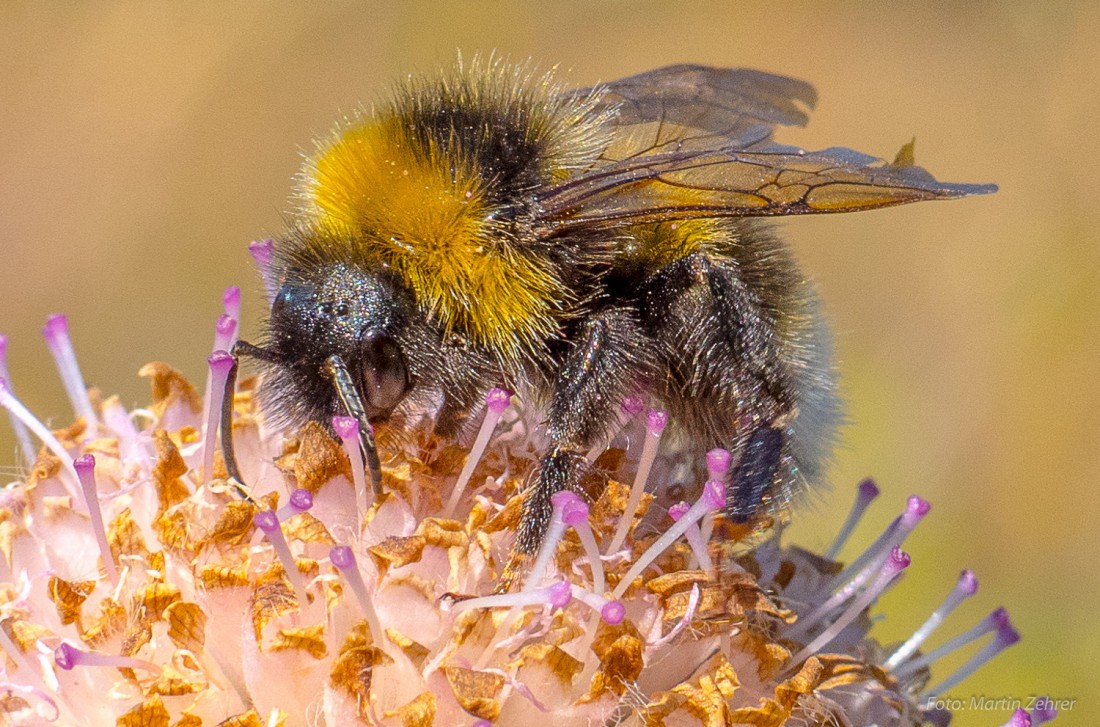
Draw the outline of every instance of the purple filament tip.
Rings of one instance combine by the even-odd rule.
[[[662,553],[702,519],[705,514],[723,506],[725,502],[725,487],[723,483],[711,480],[704,485],[704,490],[699,499],[683,516],[654,541],[646,551],[640,555],[618,584],[613,592],[613,598],[620,598],[626,591],[634,580]]]
[[[658,435],[662,433],[666,427],[668,422],[668,416],[667,412],[655,409],[651,409],[646,416],[646,425],[647,431],[654,435]]]
[[[732,455],[728,450],[720,448],[716,448],[709,451],[706,455],[706,462],[709,475],[711,479],[722,479],[730,468],[732,461]]]
[[[571,602],[572,598],[572,589],[569,581],[562,581],[551,585],[548,589],[548,601],[554,608],[559,609],[563,608]]]
[[[668,511],[671,518],[675,521],[680,520],[689,510],[691,506],[687,503],[682,501],[671,506]]]
[[[963,596],[972,596],[978,591],[979,583],[975,573],[970,570],[962,570],[955,589]]]
[[[1033,722],[1029,714],[1023,708],[1017,708],[1013,713],[1008,722],[1003,727],[1032,727]]]
[[[75,459],[73,465],[79,475],[85,476],[94,472],[95,462],[94,456],[90,454],[85,454]]]
[[[270,510],[263,510],[255,514],[253,520],[254,524],[262,531],[266,534],[270,534],[279,529],[279,520],[277,514]]]
[[[358,438],[358,422],[354,417],[346,416],[334,416],[332,419],[332,425],[335,432],[342,440],[353,440]]]
[[[228,286],[223,295],[223,307],[225,314],[235,319],[239,320],[241,307],[241,289],[237,286]]]
[[[352,548],[342,544],[331,549],[329,555],[331,563],[341,571],[368,623],[375,641],[380,643],[384,632],[367,589],[365,581],[358,567]]]
[[[274,254],[274,239],[266,239],[249,243],[249,252],[258,267],[265,269],[272,263]]]
[[[55,663],[63,670],[69,671],[75,668],[80,661],[81,652],[68,644],[64,642],[54,650],[54,655]]]
[[[217,320],[215,328],[218,335],[227,338],[232,336],[236,329],[237,324],[237,320],[233,317],[227,314],[222,314]]]
[[[330,560],[334,566],[343,571],[354,568],[356,564],[356,561],[352,547],[345,545],[333,547],[330,551]]]
[[[900,546],[895,545],[892,549],[886,565],[884,569],[895,573],[899,573],[911,564],[911,557],[905,552],[901,550]]]
[[[1054,720],[1058,715],[1058,709],[1055,707],[1054,702],[1049,696],[1042,696],[1037,699],[1035,705],[1030,714],[1033,724],[1039,725]]]
[[[238,322],[236,318],[223,313],[218,319],[215,326],[215,342],[214,346],[215,350],[227,350],[232,347],[236,336]]]
[[[997,629],[997,642],[1003,647],[1011,646],[1020,641],[1021,636],[1018,630],[1010,623],[1006,622]]]
[[[565,533],[566,525],[563,515],[565,506],[572,503],[571,498],[559,492],[551,496],[552,513],[550,522],[547,528],[533,564],[529,572],[521,592],[529,592],[538,587],[551,563],[554,555]]]
[[[497,387],[490,389],[486,396],[486,404],[489,410],[497,414],[501,414],[506,410],[510,403],[511,397],[511,393],[505,389]]]
[[[234,362],[233,356],[224,350],[215,350],[208,358],[208,364],[213,374],[226,375],[232,367]]]
[[[852,601],[840,616],[811,640],[796,654],[788,662],[791,667],[801,664],[808,657],[819,652],[830,643],[853,621],[871,605],[874,601],[899,574],[911,564],[911,557],[898,546],[894,546],[886,560],[882,563],[874,580],[856,597]]]
[[[486,398],[487,408],[485,415],[473,445],[460,473],[453,487],[449,498],[443,510],[444,514],[449,517],[455,513],[462,496],[480,460],[489,444],[497,424],[500,420],[508,404],[511,394],[507,390],[498,387],[489,391]]]
[[[905,514],[911,517],[921,518],[929,512],[931,508],[930,502],[916,495],[913,495],[908,498],[906,512]]]
[[[47,317],[46,323],[42,330],[44,336],[50,345],[55,345],[63,339],[68,338],[69,332],[67,317],[65,314],[52,314]]]
[[[632,417],[640,413],[644,408],[644,402],[640,397],[634,396],[627,396],[622,402],[621,406],[622,410],[627,416]]]
[[[551,503],[554,508],[559,508],[562,514],[562,521],[569,526],[574,526],[587,519],[589,511],[588,505],[576,494],[567,490],[562,490],[551,496]]]
[[[76,458],[73,462],[73,467],[77,474],[83,493],[96,540],[105,569],[112,583],[118,584],[119,574],[114,562],[106,532],[98,497],[98,489],[95,476],[95,457],[89,453]]]
[[[865,478],[859,485],[857,489],[857,496],[850,511],[831,545],[824,553],[824,557],[830,560],[835,560],[840,551],[846,543],[865,513],[869,505],[879,494],[879,489],[871,478]]]
[[[618,600],[609,600],[601,609],[600,613],[603,621],[612,626],[620,624],[624,620],[626,611],[624,604]]]
[[[299,512],[305,512],[312,508],[313,504],[313,497],[311,492],[306,489],[300,488],[293,491],[290,496],[289,501],[290,506],[295,510]]]

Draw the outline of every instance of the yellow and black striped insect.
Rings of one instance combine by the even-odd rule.
[[[542,412],[547,447],[525,497],[517,544],[518,556],[536,551],[550,514],[549,496],[561,489],[579,490],[589,449],[608,435],[626,395],[639,395],[669,412],[676,450],[693,457],[720,445],[733,453],[725,511],[733,521],[749,522],[783,507],[799,489],[819,477],[833,437],[839,411],[827,335],[813,294],[785,246],[759,218],[849,211],[992,192],[994,186],[941,183],[912,162],[911,147],[890,164],[846,148],[806,151],[774,142],[775,126],[804,124],[816,92],[805,82],[752,70],[677,64],[584,90],[562,91],[546,76],[492,61],[405,83],[385,104],[341,125],[309,158],[300,176],[294,224],[276,244],[277,291],[261,345],[239,344],[236,353],[257,358],[264,369],[263,399],[289,425],[349,414],[361,420],[362,447],[377,487],[380,463],[367,425],[430,410],[441,435],[456,434],[492,385],[513,389]]]

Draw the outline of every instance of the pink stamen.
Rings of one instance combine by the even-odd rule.
[[[800,650],[788,663],[793,667],[799,665],[808,657],[817,653],[834,639],[882,593],[890,583],[904,571],[911,563],[910,556],[901,550],[899,546],[894,546],[885,562],[882,563],[876,578],[849,606],[838,619]]]
[[[872,478],[865,478],[857,488],[857,496],[849,513],[838,533],[833,543],[823,556],[830,560],[834,560],[866,512],[871,502],[880,495],[880,490]]]
[[[78,364],[70,335],[67,317],[62,314],[55,314],[48,317],[42,332],[55,363],[76,416],[83,418],[88,428],[89,433],[93,431],[98,422],[88,394],[86,385]]]
[[[725,484],[711,479],[705,483],[701,496],[682,517],[667,530],[638,558],[619,583],[612,594],[613,599],[620,599],[632,583],[654,560],[684,534],[691,525],[697,523],[707,511],[717,510],[725,506]]]
[[[381,624],[370,597],[365,582],[359,569],[355,555],[351,547],[343,545],[334,547],[330,551],[330,561],[343,575],[351,588],[371,630],[375,643],[380,643],[384,634]]]
[[[237,321],[241,321],[241,305],[242,299],[240,287],[236,286],[227,287],[223,295],[223,308],[225,315]]]
[[[690,525],[683,535],[693,550],[693,562],[691,567],[697,567],[709,571],[713,566],[706,544],[703,540],[700,529],[697,525]],[[669,514],[675,523],[690,510],[690,506],[685,502],[681,502],[669,507]]]
[[[274,240],[270,239],[256,241],[249,243],[249,252],[261,276],[269,304],[273,302],[278,292],[278,284],[273,267],[274,259]]]
[[[967,570],[963,570],[955,586],[942,603],[929,617],[883,664],[884,669],[891,670],[910,657],[964,600],[977,592],[978,582],[974,572]]]
[[[1030,715],[1023,708],[1016,708],[1009,720],[1001,727],[1032,727],[1033,723]]]
[[[706,461],[709,477],[709,479],[723,481],[730,468],[732,463],[732,455],[728,450],[720,448],[716,448],[709,451],[706,455]]]
[[[727,475],[732,465],[732,453],[722,448],[716,448],[709,451],[706,456],[706,461],[708,473],[708,479],[726,483]],[[700,538],[704,544],[709,543],[713,533],[715,512],[709,510],[704,516],[700,526]]]
[[[22,422],[62,463],[62,468],[66,476],[59,479],[73,498],[79,499],[78,490],[79,479],[71,463],[70,455],[48,428],[39,421],[10,391],[5,380],[0,379],[0,405],[18,420]]]
[[[1018,642],[1021,638],[1019,632],[1012,626],[1007,617],[998,623],[994,639],[987,644],[958,669],[939,684],[927,690],[925,697],[929,699],[933,699],[949,690],[970,676],[979,668],[996,656],[1002,651]]]
[[[95,474],[95,459],[93,455],[87,454],[74,459],[73,466],[79,479],[102,560],[107,574],[113,584],[118,585],[119,575],[108,541],[98,497],[98,492]]]
[[[223,314],[217,319],[215,327],[215,334],[214,351],[220,350],[229,351],[232,347],[235,341],[238,327],[238,319],[232,317],[227,314]]]
[[[1035,706],[1031,711],[1029,715],[1034,725],[1039,725],[1054,720],[1058,715],[1058,709],[1054,706],[1054,702],[1048,695],[1037,698]]]
[[[209,397],[204,426],[202,477],[204,482],[209,482],[213,477],[213,466],[217,440],[217,435],[225,394],[225,386],[230,371],[234,364],[234,358],[225,350],[216,350],[208,357],[209,375]]]
[[[583,603],[599,614],[601,619],[606,623],[613,626],[621,623],[625,617],[625,606],[619,599],[609,599],[575,585],[572,588],[572,594],[575,599]]]
[[[955,651],[991,632],[998,631],[1011,627],[1010,619],[1007,611],[1003,608],[998,608],[977,624],[966,631],[954,637],[935,649],[905,663],[894,669],[893,674],[899,680],[905,679],[950,653]]]
[[[588,521],[589,507],[580,497],[571,492],[562,490],[552,496],[552,505],[556,497],[562,509],[562,518],[565,524],[570,527],[576,532],[588,559],[592,574],[593,586],[593,591],[598,594],[603,594],[606,587],[604,570],[601,557],[595,537]]]
[[[9,412],[9,419],[21,451],[24,463],[28,466],[33,465],[37,456],[37,452],[30,437],[29,431],[22,421]],[[7,381],[10,388],[11,377],[8,366],[7,351],[8,340],[6,335],[0,334],[0,380]]]
[[[889,558],[892,547],[899,547],[930,510],[930,503],[915,495],[908,498],[906,510],[850,565],[843,570],[828,586],[829,591],[836,591],[833,595],[812,612],[800,619],[790,633],[792,639],[805,634],[809,628],[828,615],[832,610],[852,597],[880,568],[882,564]]]
[[[295,559],[282,532],[278,516],[274,511],[265,510],[257,513],[253,519],[254,524],[262,531],[278,557],[288,578],[292,585],[300,608],[303,612],[309,603],[307,596],[306,587],[302,574],[297,567]]]
[[[502,388],[495,387],[486,394],[486,413],[476,439],[452,490],[450,498],[443,512],[449,516],[454,513],[473,473],[484,452],[501,417],[510,404],[511,393]]]
[[[140,669],[154,673],[159,673],[162,669],[157,665],[148,661],[125,656],[111,655],[81,650],[63,641],[54,652],[55,662],[59,668],[69,671],[79,666]]]
[[[516,593],[497,594],[464,600],[456,603],[454,609],[457,614],[468,610],[501,607],[508,607],[512,609],[517,609],[529,606],[544,606],[548,605],[555,609],[563,608],[569,604],[574,596],[572,587],[568,581],[560,581],[542,587]]]
[[[358,518],[357,522],[361,523],[366,509],[370,504],[373,498],[373,491],[368,491],[362,453],[359,444],[359,426],[356,418],[349,416],[335,416],[332,420],[333,429],[341,441],[343,449],[350,461],[358,511]]]
[[[311,491],[300,488],[293,491],[288,499],[288,503],[277,511],[277,516],[282,523],[294,516],[305,512],[312,508],[313,504],[313,497]]]
[[[560,493],[555,493],[551,498],[552,512],[550,521],[533,565],[522,588],[522,592],[532,591],[539,586],[546,573],[566,529],[564,518],[565,507],[571,504],[571,500],[566,496],[559,497]]]
[[[646,435],[637,473],[633,483],[626,507],[613,537],[605,552],[609,554],[616,552],[622,547],[633,523],[634,517],[645,491],[646,482],[655,459],[662,434],[668,422],[667,412],[651,409],[646,415]]]

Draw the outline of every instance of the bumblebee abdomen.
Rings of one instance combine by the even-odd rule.
[[[668,407],[682,439],[680,446],[697,454],[714,446],[743,451],[754,434],[773,427],[786,433],[774,483],[766,490],[763,506],[777,512],[808,482],[820,480],[841,418],[829,335],[813,287],[798,269],[788,248],[762,223],[744,220],[692,220],[685,224],[668,222],[631,228],[622,239],[615,272],[607,280],[613,291],[636,301],[646,333],[652,337],[659,362],[658,377],[649,385],[662,405]]]

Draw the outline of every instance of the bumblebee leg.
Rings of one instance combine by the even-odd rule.
[[[263,360],[273,360],[271,354],[266,350],[242,340],[237,340],[231,349],[232,365],[227,375],[224,388],[220,416],[221,447],[227,472],[235,490],[241,498],[256,505],[254,498],[244,489],[245,484],[236,459],[232,436],[232,418],[235,390],[240,357],[247,356]]]
[[[785,431],[765,424],[754,430],[743,450],[739,462],[731,474],[727,492],[725,513],[732,521],[740,524],[749,522],[757,515],[761,505],[772,491],[774,480],[781,467],[785,442]]]
[[[551,519],[550,497],[559,490],[581,491],[581,481],[588,469],[585,455],[590,447],[603,438],[617,415],[621,401],[650,370],[649,344],[637,322],[634,312],[624,308],[614,308],[597,313],[582,325],[574,347],[553,380],[547,418],[547,431],[552,447],[542,459],[526,492],[512,558],[504,578],[505,582],[513,581],[519,574],[527,557],[536,554]]]
[[[748,522],[757,517],[794,476],[789,451],[789,425],[797,412],[796,392],[792,383],[790,353],[784,346],[778,330],[780,312],[768,303],[732,260],[714,261],[697,252],[669,264],[650,278],[640,300],[641,317],[655,339],[661,365],[670,372],[662,393],[674,419],[692,435],[699,450],[719,446],[730,449],[738,459],[727,484],[727,514],[736,522]]]
[[[375,497],[382,495],[382,481],[381,468],[373,433],[373,429],[369,422],[363,401],[340,355],[333,354],[326,359],[325,366],[331,376],[339,398],[349,416],[355,418],[358,424],[358,428],[360,449],[369,472]]]

